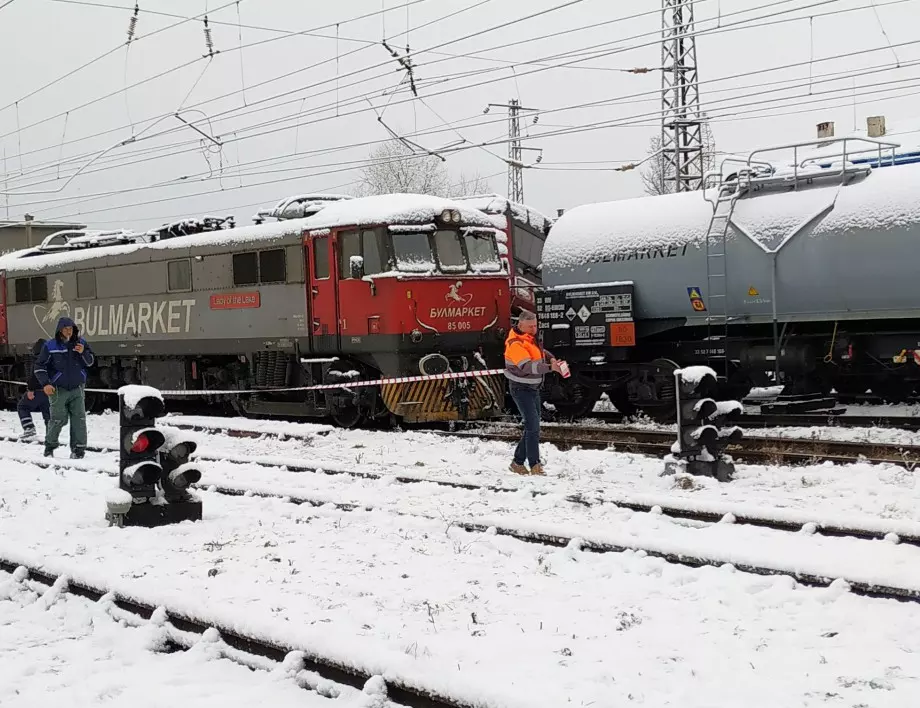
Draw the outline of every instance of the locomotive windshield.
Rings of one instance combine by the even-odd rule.
[[[424,233],[397,233],[392,235],[392,240],[397,270],[405,272],[427,272],[435,269],[435,265],[428,234]]]
[[[497,271],[501,269],[501,265],[498,254],[494,234],[485,232],[468,231],[463,235],[472,271]]]
[[[441,272],[465,272],[467,269],[467,262],[463,252],[459,235],[457,231],[451,230],[438,230],[435,234],[434,240]]]
[[[392,233],[392,243],[397,271],[415,273],[437,271],[444,273],[493,272],[501,271],[501,267],[494,232],[489,230],[465,230],[461,232],[449,229],[440,229],[433,232]]]

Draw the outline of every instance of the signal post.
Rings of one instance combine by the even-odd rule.
[[[156,428],[156,419],[165,415],[165,406],[159,390],[145,386],[126,386],[119,389],[119,429],[120,445],[119,468],[119,491],[114,491],[107,496],[107,518],[111,525],[152,527],[189,520],[196,521],[202,518],[202,502],[189,492],[189,488],[201,479],[201,470],[188,459],[197,447],[195,442],[184,437],[177,431],[161,431]]]
[[[678,441],[672,446],[672,454],[666,457],[665,474],[685,473],[713,477],[724,483],[732,479],[735,470],[733,461],[725,452],[726,447],[741,440],[744,435],[739,427],[725,425],[728,420],[743,411],[742,403],[735,401],[718,402],[713,398],[718,388],[718,381],[715,371],[704,365],[675,370],[677,426]]]

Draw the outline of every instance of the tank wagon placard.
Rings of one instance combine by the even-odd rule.
[[[578,285],[536,292],[537,313],[543,328],[544,343],[550,350],[554,346],[569,346],[580,347],[631,346],[635,344],[632,305],[632,284],[627,282],[593,285]]]

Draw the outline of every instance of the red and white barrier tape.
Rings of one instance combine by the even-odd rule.
[[[351,381],[333,384],[326,384],[298,387],[250,389],[202,390],[159,390],[163,396],[194,396],[275,393],[334,389],[345,389],[406,383],[412,383],[436,380],[445,380],[469,378],[477,378],[500,375],[504,373],[504,369],[487,369],[467,372],[454,372],[442,374],[396,377],[365,381]],[[86,388],[85,392],[113,394],[118,394],[118,389],[106,389]],[[6,380],[0,379],[0,383],[5,383],[20,386],[27,386],[25,382]]]

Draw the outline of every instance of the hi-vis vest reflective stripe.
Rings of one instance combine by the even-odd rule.
[[[543,360],[543,353],[532,335],[518,333],[512,329],[506,340],[505,351],[505,375],[509,380],[530,385],[539,385],[543,379],[543,373],[539,370]]]

